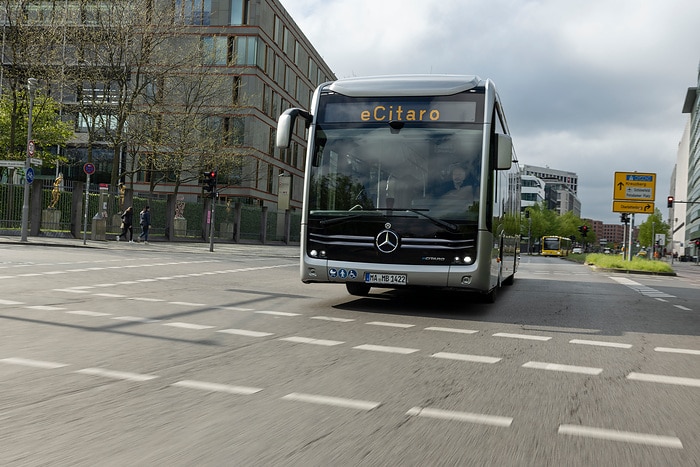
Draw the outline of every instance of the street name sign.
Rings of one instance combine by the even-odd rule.
[[[25,161],[11,160],[0,160],[0,167],[24,167],[25,163]]]
[[[629,201],[613,200],[613,212],[626,213],[630,213],[653,214],[655,211],[655,206],[653,201]]]
[[[625,201],[630,200],[649,201],[653,202],[655,199],[656,174],[652,173],[626,172],[615,172],[615,177],[613,195],[613,199]],[[634,211],[626,211],[629,212],[636,212]]]

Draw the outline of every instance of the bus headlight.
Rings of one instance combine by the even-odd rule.
[[[474,260],[472,256],[466,255],[468,256],[460,257],[455,257],[454,259],[454,263],[457,264],[471,264],[475,261]]]
[[[314,257],[312,258],[317,258],[318,256],[318,254],[317,250],[314,249],[309,252],[309,256]]]

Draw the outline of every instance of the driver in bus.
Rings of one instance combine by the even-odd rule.
[[[461,166],[454,166],[451,171],[451,185],[449,190],[441,198],[445,200],[456,201],[464,201],[465,207],[472,205],[475,200],[473,186],[467,183],[467,172],[465,168]]]

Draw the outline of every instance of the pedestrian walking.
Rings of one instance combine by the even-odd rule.
[[[122,214],[121,217],[122,221],[121,226],[122,230],[120,234],[116,238],[117,241],[120,241],[121,237],[123,237],[131,243],[133,243],[133,209],[130,205]],[[127,238],[127,233],[129,234]]]
[[[143,239],[144,243],[148,244],[149,229],[151,224],[150,210],[150,206],[145,206],[141,212],[139,216],[140,218],[141,234],[139,235],[139,239]]]

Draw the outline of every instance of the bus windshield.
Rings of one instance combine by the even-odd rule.
[[[375,213],[402,215],[419,212],[436,219],[477,220],[481,180],[481,153],[483,134],[481,125],[399,125],[373,123],[365,125],[319,125],[316,129],[310,173],[308,209],[312,216],[354,216]]]

